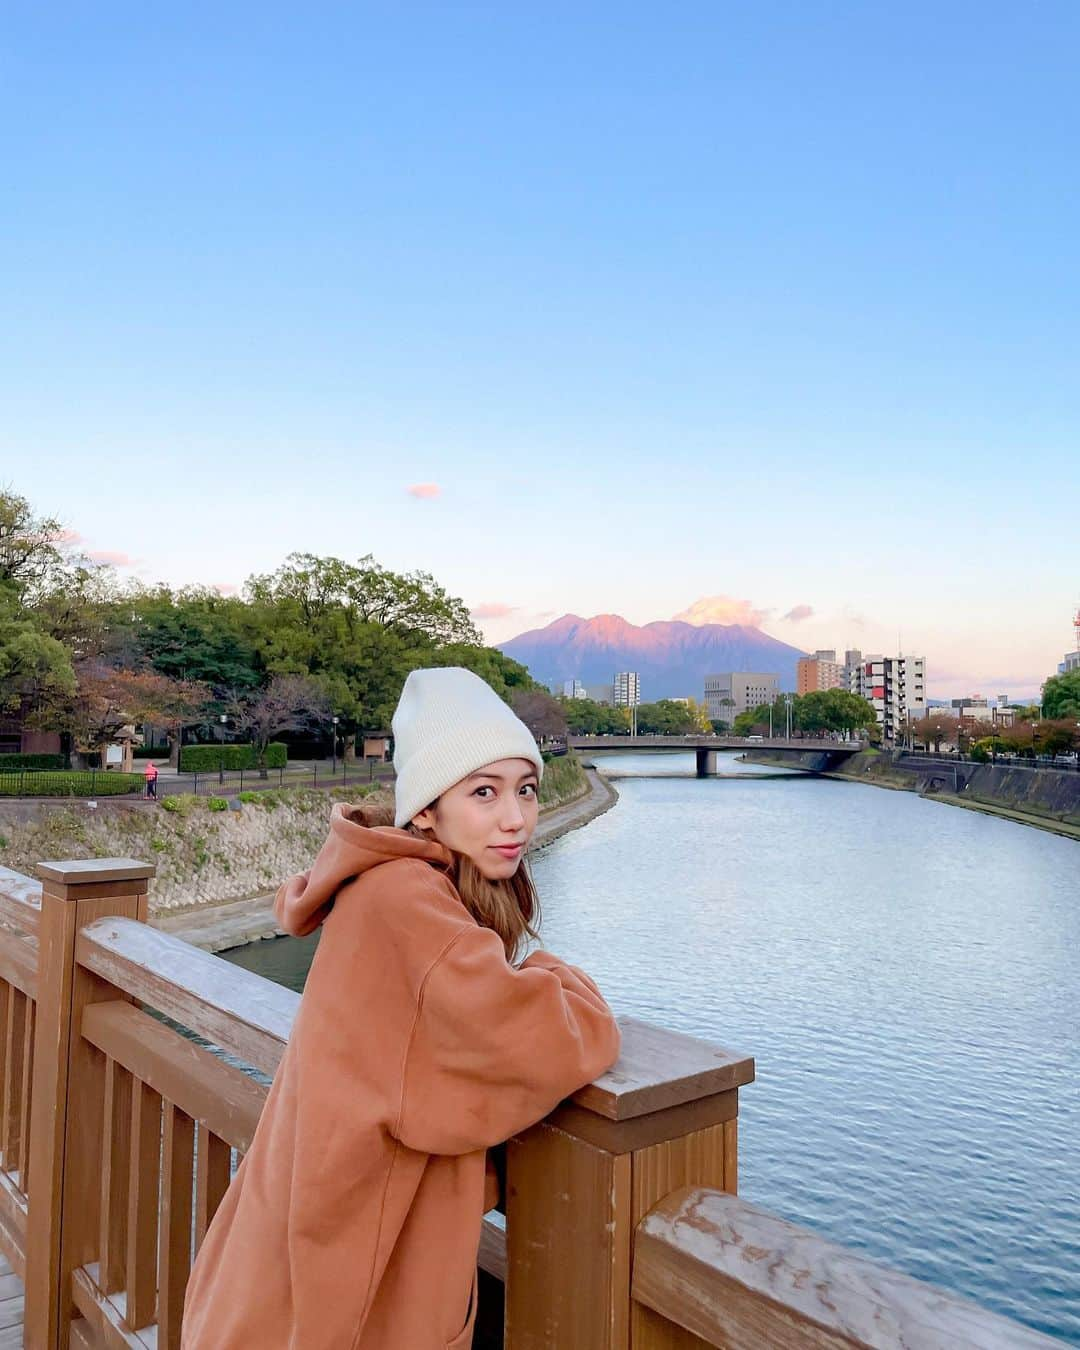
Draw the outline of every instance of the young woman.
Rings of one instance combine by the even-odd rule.
[[[310,871],[288,880],[276,898],[281,928],[299,936],[325,925],[289,1041],[253,1141],[201,1246],[187,1290],[183,1350],[463,1350],[471,1344],[476,1297],[475,1270],[482,1214],[496,1201],[485,1151],[544,1117],[559,1101],[612,1066],[620,1048],[617,1026],[597,987],[582,972],[539,950],[515,965],[538,920],[536,899],[521,860],[537,821],[542,761],[531,733],[483,681],[464,669],[442,668],[410,673],[393,719],[397,779],[394,824],[378,824],[357,807],[334,806],[329,836]]]

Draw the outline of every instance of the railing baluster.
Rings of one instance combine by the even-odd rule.
[[[20,1188],[24,1188],[25,1172],[21,1132],[22,1117],[21,1106],[25,1044],[26,997],[12,985],[9,989],[4,1088],[4,1136],[3,1149],[5,1168],[13,1176],[18,1172]]]
[[[7,1079],[9,1059],[8,1055],[7,1032],[9,1021],[12,986],[0,982],[0,1165],[7,1171],[10,1166],[6,1143],[7,1131]]]
[[[230,1175],[231,1149],[228,1144],[200,1123],[198,1129],[198,1139],[196,1185],[195,1242],[196,1251],[200,1247],[210,1223],[229,1185]]]
[[[162,1113],[162,1097],[144,1083],[136,1082],[133,1089],[128,1207],[128,1246],[126,1268],[126,1321],[133,1331],[151,1324],[155,1315],[157,1287],[157,1249]]]
[[[22,1074],[20,1090],[20,1133],[21,1141],[20,1185],[24,1194],[29,1195],[29,1158],[31,1133],[32,1079],[36,1020],[34,1003],[29,999],[24,999],[24,1031],[22,1055]]]
[[[166,1102],[164,1124],[158,1278],[158,1346],[166,1350],[179,1350],[184,1296],[191,1265],[193,1167],[194,1155],[194,1120],[177,1106]]]
[[[106,1062],[100,1230],[99,1285],[103,1293],[109,1294],[123,1289],[126,1276],[128,1187],[131,1129],[132,1075],[109,1058]]]

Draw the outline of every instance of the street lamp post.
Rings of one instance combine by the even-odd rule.
[[[336,752],[337,730],[339,722],[339,716],[332,716],[332,772],[336,772]]]
[[[219,721],[220,726],[219,735],[219,785],[223,784],[223,761],[224,757],[223,752],[225,726],[227,722],[227,714],[219,714]]]

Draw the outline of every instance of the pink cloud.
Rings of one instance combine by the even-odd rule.
[[[87,552],[85,556],[92,562],[102,566],[131,567],[135,566],[141,561],[123,552],[108,550],[93,550]]]
[[[54,542],[62,544],[76,545],[83,542],[83,536],[76,531],[71,529],[62,529],[54,537]]]
[[[707,624],[738,625],[760,628],[767,618],[769,611],[754,608],[748,600],[734,598],[723,595],[700,598],[687,609],[673,616],[674,620],[688,623],[695,626],[702,626]]]
[[[476,606],[470,610],[471,617],[478,620],[489,620],[503,618],[517,612],[518,607],[499,602],[487,602]]]
[[[441,488],[438,484],[428,482],[409,485],[406,489],[409,495],[419,499],[433,499],[438,498],[441,494]]]
[[[238,593],[238,588],[235,584],[222,582],[210,582],[211,588],[217,590],[222,596],[230,596]]]
[[[811,617],[814,613],[813,608],[807,604],[801,604],[794,607],[782,616],[782,621],[797,623],[801,622]]]

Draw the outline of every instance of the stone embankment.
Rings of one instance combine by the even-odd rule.
[[[1005,817],[1080,840],[1080,771],[1025,767],[1015,762],[979,765],[944,756],[915,755],[902,751],[866,751],[853,755],[838,767],[827,768],[827,757],[822,752],[810,750],[796,754],[770,754],[767,748],[747,752],[746,759],[756,763],[796,768],[888,788],[917,792],[930,799]]]

